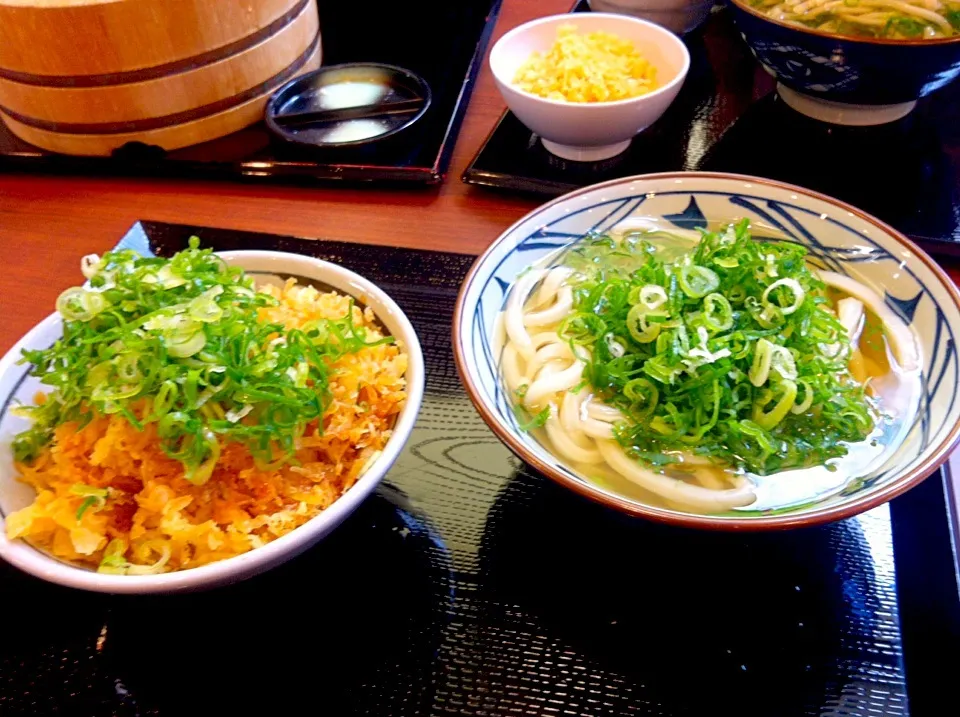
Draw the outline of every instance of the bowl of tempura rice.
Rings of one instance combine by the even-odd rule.
[[[423,358],[415,331],[398,305],[373,283],[342,267],[310,257],[270,251],[209,252],[196,242],[167,260],[119,250],[83,258],[77,284],[60,295],[54,313],[29,332],[0,362],[0,558],[47,581],[82,589],[119,593],[168,592],[203,588],[247,578],[297,555],[331,532],[375,489],[398,456],[414,425],[424,386]]]
[[[455,358],[470,397],[487,423],[520,458],[563,486],[620,512],[686,527],[725,530],[766,530],[823,524],[875,508],[919,483],[945,460],[960,435],[959,367],[955,346],[960,336],[960,295],[952,281],[927,255],[897,231],[851,206],[802,188],[769,180],[728,174],[684,172],[622,178],[579,190],[542,206],[505,231],[475,263],[461,290],[454,321]]]

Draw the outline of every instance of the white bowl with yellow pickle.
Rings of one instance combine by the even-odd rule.
[[[540,139],[547,150],[561,158],[578,161],[601,161],[626,151],[633,137],[660,118],[679,93],[690,65],[690,56],[683,42],[669,30],[647,21],[623,15],[600,13],[573,13],[542,18],[520,26],[504,35],[494,46],[490,55],[490,66],[497,85],[510,110]]]
[[[397,457],[414,426],[424,387],[423,359],[415,331],[398,305],[372,282],[337,265],[305,256],[265,251],[204,252],[193,247],[168,260],[116,252],[85,258],[77,287],[62,294],[56,312],[35,327],[0,362],[0,557],[22,570],[49,581],[76,588],[113,593],[166,592],[204,588],[249,577],[297,555],[333,530],[374,490]]]
[[[579,190],[538,208],[501,235],[475,264],[460,293],[455,320],[455,356],[469,394],[486,422],[521,458],[566,487],[623,512],[683,526],[730,530],[756,530],[812,525],[847,517],[881,504],[920,482],[944,461],[960,435],[956,342],[960,337],[960,295],[952,282],[930,258],[897,231],[848,205],[801,188],[763,179],[711,173],[674,173],[624,178]]]

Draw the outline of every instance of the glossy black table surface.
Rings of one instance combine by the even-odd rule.
[[[505,448],[478,416],[460,384],[453,362],[449,332],[456,292],[474,257],[301,239],[144,222],[131,229],[126,244],[168,255],[194,234],[217,249],[258,248],[300,252],[341,263],[375,281],[398,301],[419,333],[427,364],[426,396],[413,436],[378,492],[328,538],[298,558],[248,582],[193,595],[105,596],[54,587],[0,563],[0,601],[6,618],[0,648],[0,716],[185,715],[621,715],[777,717],[955,715],[954,687],[960,668],[960,619],[951,492],[940,472],[897,501],[851,519],[820,528],[746,535],[680,530],[626,517],[566,491],[526,466]]]

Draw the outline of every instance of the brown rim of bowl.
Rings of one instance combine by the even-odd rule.
[[[960,34],[950,37],[944,37],[921,40],[898,40],[882,38],[868,38],[821,31],[801,25],[790,23],[772,18],[760,12],[746,3],[742,0],[730,0],[734,5],[758,18],[782,27],[821,37],[873,45],[918,46],[930,46],[950,44],[960,42]]]
[[[598,487],[558,471],[535,456],[489,411],[470,381],[464,368],[466,362],[458,331],[463,313],[465,295],[475,278],[479,267],[493,248],[500,244],[516,227],[552,207],[573,197],[607,187],[643,180],[702,178],[741,181],[770,186],[800,194],[822,201],[858,217],[892,236],[927,266],[944,287],[960,314],[960,291],[942,269],[921,249],[903,234],[883,222],[851,205],[818,192],[784,182],[731,173],[711,172],[667,172],[639,175],[612,180],[576,190],[550,201],[529,213],[507,228],[473,263],[459,291],[453,319],[452,340],[457,370],[472,402],[485,422],[518,457],[558,483],[588,498],[621,512],[663,523],[703,529],[726,531],[753,531],[813,526],[848,518],[888,502],[920,483],[944,463],[960,438],[960,422],[954,425],[945,439],[933,449],[923,462],[900,479],[890,482],[878,491],[838,506],[816,510],[809,513],[740,518],[678,513],[640,504],[622,497],[607,493]]]

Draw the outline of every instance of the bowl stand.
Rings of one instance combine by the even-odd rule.
[[[777,92],[786,104],[796,111],[814,119],[833,124],[852,126],[868,126],[884,124],[896,121],[910,113],[916,105],[916,101],[891,104],[880,104],[874,105],[845,103],[822,99],[818,97],[801,93],[778,82]]]
[[[541,142],[549,152],[563,159],[584,162],[595,162],[614,157],[624,152],[630,146],[632,139],[606,145],[590,146],[576,146],[557,143],[541,137]]]

